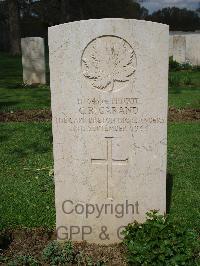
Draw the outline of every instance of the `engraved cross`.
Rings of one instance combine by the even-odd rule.
[[[97,164],[104,165],[107,167],[107,198],[111,198],[111,197],[109,189],[110,182],[112,179],[112,173],[113,165],[122,165],[120,166],[127,165],[128,163],[128,158],[127,158],[123,160],[118,159],[113,159],[112,156],[112,137],[106,137],[106,139],[107,151],[106,149],[107,154],[106,159],[91,159],[91,163],[93,164]]]

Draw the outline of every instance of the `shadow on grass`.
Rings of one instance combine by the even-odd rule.
[[[27,146],[31,151],[32,149],[32,152],[40,154],[49,152],[50,150],[49,146],[36,142],[34,142],[30,144]]]
[[[173,186],[173,176],[169,173],[167,173],[166,184],[166,212],[169,213],[171,205],[172,192]]]
[[[172,86],[170,86],[169,89],[169,93],[178,94],[184,93],[186,91],[194,92],[199,91],[199,88],[195,87],[191,87],[191,85],[188,89],[188,87],[182,87],[176,86],[178,87]]]
[[[182,93],[182,92],[181,88],[177,87],[170,87],[169,90],[170,93],[178,94]]]
[[[38,154],[36,155],[48,153],[50,150],[51,149],[47,146],[40,143],[39,143],[34,142],[30,144],[23,147],[16,147],[10,150],[10,153],[17,159],[21,159],[30,156],[30,154]]]
[[[42,85],[38,84],[32,84],[30,85],[22,83],[18,83],[14,84],[7,84],[6,88],[9,89],[23,89],[21,88],[26,89],[35,89],[40,87]]]
[[[0,102],[0,112],[3,112],[11,110],[13,107],[15,110],[16,106],[17,105],[20,103],[16,101],[10,101],[8,102]]]
[[[29,153],[26,149],[18,147],[16,148],[15,148],[11,150],[11,155],[12,153],[14,157],[19,159],[27,157]]]
[[[9,139],[8,135],[0,135],[0,143],[4,142],[9,140]]]

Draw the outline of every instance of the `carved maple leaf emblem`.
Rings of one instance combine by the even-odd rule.
[[[136,67],[136,57],[133,48],[126,41],[121,38],[113,36],[103,36],[96,39],[89,44],[86,48],[83,54],[82,60],[82,64],[83,74],[91,83],[93,87],[101,90],[112,91],[115,87],[115,83],[124,83],[129,81],[131,76],[134,74]]]

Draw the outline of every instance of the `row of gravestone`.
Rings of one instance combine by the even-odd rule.
[[[187,34],[181,33],[183,34],[176,34],[170,35],[169,50],[169,56],[173,56],[173,60],[177,61],[179,63],[188,63],[195,66],[200,66],[200,34]]]
[[[85,240],[92,242],[107,244],[121,241],[121,232],[124,226],[133,221],[144,222],[147,211],[155,209],[162,213],[166,212],[166,171],[167,151],[168,69],[169,29],[167,25],[144,21],[119,19],[101,19],[75,22],[59,25],[49,28],[49,52],[53,140],[56,214],[57,235],[59,240]],[[24,71],[24,81],[35,80],[44,84],[45,80],[44,48],[42,39],[22,39],[22,47]],[[38,72],[43,73],[36,78]]]
[[[29,38],[25,38],[21,39],[22,54],[23,74],[23,80],[25,84],[46,84],[45,65],[45,61],[44,40],[39,37],[31,37]],[[198,66],[200,65],[200,34],[190,34],[178,33],[176,34],[171,34],[169,38],[169,56],[173,56],[173,59],[179,63],[190,63],[191,65]]]

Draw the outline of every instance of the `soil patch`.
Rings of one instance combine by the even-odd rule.
[[[168,117],[168,121],[172,122],[193,121],[200,121],[200,109],[185,109],[169,108]]]
[[[6,231],[6,235],[10,237],[10,242],[8,246],[7,245],[2,249],[0,249],[0,255],[9,259],[13,259],[17,257],[17,256],[28,255],[32,256],[39,261],[42,265],[46,265],[42,259],[42,252],[45,247],[52,241],[56,239],[56,236],[54,232],[45,229],[39,228],[35,228],[37,229],[32,229],[14,230],[7,232]],[[85,242],[73,242],[74,249],[76,253],[83,252],[87,256],[92,258],[94,262],[102,261],[106,262],[106,265],[122,265],[120,266],[126,265],[124,253],[124,249],[122,244],[115,244],[107,246],[105,245],[90,244],[84,241]],[[0,261],[0,265],[7,265],[7,263],[1,262]],[[3,237],[5,238],[5,233]]]
[[[24,110],[13,112],[0,112],[0,122],[46,122],[51,121],[52,117],[51,111],[47,109],[43,109],[45,110]],[[173,122],[196,121],[200,121],[200,109],[185,109],[169,108],[168,117],[168,121]]]
[[[47,109],[43,109],[45,110],[21,110],[13,112],[0,112],[0,122],[44,122],[51,121],[52,118],[51,111]]]

